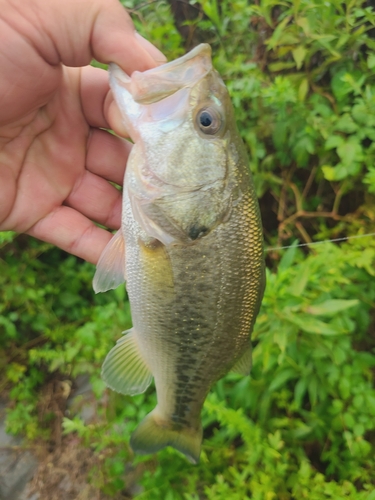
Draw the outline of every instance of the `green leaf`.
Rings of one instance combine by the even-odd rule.
[[[369,192],[374,193],[375,193],[375,168],[371,167],[369,167],[369,170],[365,175],[363,179],[363,182],[369,185]]]
[[[280,371],[276,373],[275,377],[272,381],[268,388],[269,392],[272,392],[278,389],[285,384],[289,380],[297,377],[297,374],[295,370],[291,368],[287,368],[285,369]]]
[[[330,150],[331,149],[336,148],[344,143],[344,139],[342,136],[338,135],[330,135],[326,141],[324,146],[326,150]]]
[[[8,365],[6,369],[6,376],[8,380],[14,383],[17,383],[22,379],[27,368],[26,366],[15,362],[13,362]]]
[[[288,313],[283,315],[286,319],[293,324],[299,327],[301,331],[312,334],[323,335],[338,335],[343,334],[347,332],[336,326],[328,324],[306,314],[296,314]]]
[[[75,417],[71,419],[64,417],[62,424],[64,434],[67,434],[75,432],[81,437],[88,433],[88,428],[85,424],[79,417]]]
[[[17,335],[17,331],[15,326],[14,323],[7,318],[3,316],[0,316],[0,326],[2,325],[5,329],[6,333],[9,338],[15,338]]]
[[[353,83],[357,82],[362,76],[359,71],[354,72],[350,74],[344,68],[335,74],[332,79],[331,84],[332,90],[337,100],[341,101],[350,93],[354,91]]]
[[[374,126],[375,122],[374,117],[373,115],[366,105],[363,101],[353,106],[351,112],[352,116],[356,122],[362,125]]]
[[[318,396],[318,380],[316,376],[312,376],[309,381],[307,390],[308,390],[309,397],[311,405],[311,406],[315,406],[317,402]]]
[[[217,27],[221,24],[217,1],[215,0],[202,0],[202,7],[204,12]]]
[[[310,435],[313,431],[313,427],[312,427],[305,425],[301,425],[301,426],[291,431],[291,436],[292,434],[293,438],[299,440],[299,439],[303,439]]]
[[[338,181],[346,178],[349,174],[348,170],[346,166],[340,163],[338,163],[335,168],[327,165],[322,166],[322,170],[325,178],[330,181]]]
[[[299,86],[298,91],[298,97],[299,101],[305,101],[307,95],[309,90],[309,82],[307,78],[303,78]]]
[[[266,41],[266,44],[268,48],[268,50],[271,50],[275,48],[279,43],[280,39],[284,33],[284,29],[289,22],[291,18],[291,16],[286,16],[278,25],[274,31],[270,39]]]
[[[351,384],[349,379],[345,377],[342,377],[339,381],[339,389],[342,399],[347,400],[349,397],[351,393]]]
[[[362,149],[360,144],[354,140],[350,140],[352,141],[345,142],[339,145],[337,149],[337,153],[339,156],[343,165],[349,165],[355,161],[362,161]]]
[[[367,61],[367,65],[369,69],[371,69],[375,68],[375,54],[371,53],[372,54],[369,54]]]
[[[290,294],[298,297],[303,296],[308,282],[312,274],[310,266],[306,262],[306,265],[302,264],[302,268],[300,273],[296,276],[288,290]]]
[[[336,130],[344,133],[351,134],[357,131],[359,127],[348,113],[345,113],[340,117],[334,125],[334,130]]]
[[[308,38],[311,34],[311,29],[309,19],[306,17],[299,17],[297,20],[297,25],[301,27],[304,32],[304,33]]]
[[[295,258],[297,249],[296,245],[298,245],[298,240],[295,240],[290,248],[287,249],[284,254],[278,266],[279,270],[283,270],[289,268],[292,264]]]
[[[296,63],[297,69],[300,69],[305,58],[307,53],[306,49],[301,45],[300,46],[293,50],[292,53],[294,59]]]
[[[308,383],[308,379],[304,375],[304,377],[299,379],[295,386],[294,395],[294,400],[298,409],[302,406],[302,400],[307,390]]]
[[[329,181],[334,181],[335,179],[335,168],[329,165],[324,165],[322,167],[321,166],[324,177]]]
[[[356,299],[349,300],[339,299],[331,299],[333,300],[328,300],[320,304],[316,305],[308,306],[306,310],[308,313],[319,316],[335,316],[338,312],[343,311],[358,305],[359,301]]]
[[[272,72],[277,72],[292,68],[296,65],[295,64],[294,62],[287,62],[279,61],[281,62],[270,63],[268,66],[269,70]]]
[[[17,235],[18,234],[12,231],[0,231],[0,245],[2,245],[11,242]]]

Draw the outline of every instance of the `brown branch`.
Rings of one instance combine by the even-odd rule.
[[[332,211],[336,213],[338,213],[339,208],[341,201],[342,198],[345,193],[345,182],[344,182],[335,193],[335,199],[334,199]]]
[[[302,198],[305,199],[310,189],[316,173],[318,167],[314,166],[311,171],[308,179],[302,193]]]
[[[298,188],[295,183],[289,182],[289,186],[293,192],[295,197],[295,203],[297,210],[297,212],[299,212],[303,211],[303,206],[302,208],[303,203],[302,202],[302,198]]]
[[[295,224],[296,227],[300,233],[305,243],[311,243],[312,241],[309,235],[301,223],[302,222],[297,221]]]
[[[333,220],[344,221],[351,220],[346,216],[340,216],[333,211],[329,212],[320,211],[322,212],[309,212],[302,210],[296,212],[280,223],[279,228],[279,232],[283,231],[285,227],[299,218],[305,217],[306,218],[315,218],[319,217],[328,218],[332,218]]]
[[[318,94],[326,98],[331,104],[333,108],[335,113],[337,113],[337,109],[336,102],[333,96],[329,94],[329,93],[322,90],[321,88],[310,81],[310,84],[313,91]]]

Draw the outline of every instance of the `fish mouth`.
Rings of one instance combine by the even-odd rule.
[[[134,101],[139,104],[150,104],[158,102],[184,88],[188,88],[192,87],[209,73],[213,69],[211,58],[211,47],[207,44],[200,44],[188,53],[177,59],[144,72],[134,71],[131,76],[126,75],[117,65],[111,63],[111,70],[115,77],[119,79],[128,92],[131,94]]]

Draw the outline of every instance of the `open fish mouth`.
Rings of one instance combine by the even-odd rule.
[[[192,87],[209,73],[213,69],[211,59],[211,47],[207,44],[200,44],[187,54],[178,59],[144,72],[134,71],[131,76],[126,75],[116,64],[110,64],[110,70],[113,76],[122,83],[123,87],[131,94],[134,101],[139,104],[151,104],[159,101],[175,93],[182,88]]]

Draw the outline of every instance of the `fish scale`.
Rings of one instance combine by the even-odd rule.
[[[135,144],[129,157],[124,182],[122,229],[105,250],[99,262],[94,284],[97,291],[108,288],[108,283],[118,283],[122,278],[111,275],[111,269],[120,270],[118,259],[125,259],[125,276],[134,327],[122,337],[106,357],[102,372],[107,385],[118,392],[133,394],[144,392],[154,377],[157,396],[157,406],[140,424],[131,437],[131,446],[137,453],[151,453],[170,445],[186,455],[191,462],[198,462],[202,437],[200,415],[204,401],[213,383],[231,369],[247,375],[251,367],[250,335],[259,309],[265,285],[262,230],[259,209],[244,147],[237,130],[227,90],[211,64],[209,46],[202,44],[182,58],[144,73],[127,76],[119,68],[111,67],[111,86],[125,123]],[[125,255],[119,255],[117,249],[126,246]],[[158,83],[156,91],[152,85],[154,81]]]

